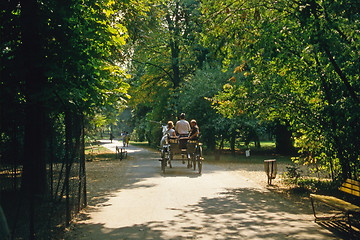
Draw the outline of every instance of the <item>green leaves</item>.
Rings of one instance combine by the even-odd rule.
[[[80,2],[70,6],[63,6],[63,15],[56,15],[52,17],[54,25],[49,26],[57,31],[57,27],[65,30],[62,36],[61,33],[54,38],[53,43],[56,46],[53,51],[51,68],[60,73],[55,81],[57,91],[62,94],[58,95],[63,99],[71,99],[79,105],[83,107],[83,111],[91,113],[92,112],[103,111],[105,105],[112,108],[112,111],[119,111],[128,97],[127,92],[129,85],[124,82],[129,77],[120,66],[123,60],[122,53],[122,49],[128,36],[126,28],[119,22],[115,20],[124,5],[110,1],[95,2],[90,0]],[[61,89],[65,87],[64,91]]]
[[[358,52],[359,44],[359,33],[354,29],[359,29],[359,21],[347,13],[359,8],[355,1],[334,1],[330,2],[305,0],[300,2],[278,1],[274,2],[256,1],[235,1],[227,4],[223,1],[203,1],[202,12],[204,13],[203,20],[206,30],[203,34],[203,41],[216,59],[221,60],[226,67],[246,61],[249,67],[249,75],[241,79],[235,75],[239,73],[238,68],[234,68],[234,75],[230,82],[225,85],[223,91],[215,97],[215,108],[225,116],[234,117],[239,113],[253,114],[261,119],[272,120],[280,119],[290,123],[297,140],[304,143],[297,145],[304,150],[309,144],[316,147],[302,152],[304,156],[321,157],[325,151],[328,160],[332,157],[339,157],[344,171],[348,171],[347,162],[357,163],[358,159],[354,156],[360,153],[349,143],[345,143],[341,139],[349,140],[348,136],[352,136],[351,142],[359,143],[360,139],[352,134],[359,131],[357,123],[350,128],[350,120],[357,114],[348,107],[358,109],[360,87],[357,81],[360,69]],[[319,141],[319,133],[322,137],[321,145],[311,144]],[[351,152],[355,155],[347,154]]]

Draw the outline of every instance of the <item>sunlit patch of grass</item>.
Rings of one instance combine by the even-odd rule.
[[[229,149],[225,147],[222,151],[220,155],[217,155],[213,151],[209,151],[205,150],[203,152],[205,160],[211,162],[227,162],[240,163],[238,162],[245,163],[264,163],[264,160],[272,159],[276,159],[278,163],[285,163],[292,164],[291,156],[286,156],[275,154],[275,142],[261,142],[261,148],[256,148],[252,142],[249,146],[250,150],[250,157],[246,157],[245,152],[246,148],[245,147],[236,150],[235,155],[232,155]],[[135,146],[153,150],[158,150],[157,148],[151,147],[147,141],[143,142],[138,142],[130,141],[130,144]],[[218,159],[217,156],[221,156]]]
[[[108,151],[111,152],[113,152],[108,149],[100,145],[96,145],[92,147],[89,146],[85,147],[85,154],[90,154],[91,152],[96,153],[104,152]]]
[[[129,144],[135,146],[147,149],[155,150],[159,150],[155,148],[150,146],[148,142],[147,141],[141,142],[130,141]]]
[[[237,153],[234,156],[230,154],[221,154],[217,156],[215,154],[207,153],[205,156],[206,161],[213,162],[227,162],[232,163],[230,162],[237,163],[264,163],[264,160],[272,159],[276,159],[278,163],[292,163],[291,158],[290,156],[273,155],[263,154],[258,154],[254,155],[250,154],[250,157],[246,157],[245,154]]]
[[[97,146],[92,149],[91,148],[91,147],[86,148],[85,151],[86,160],[89,161],[107,161],[116,160],[116,153],[104,147],[100,146]]]

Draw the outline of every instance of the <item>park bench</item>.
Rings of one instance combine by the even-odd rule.
[[[94,146],[90,143],[89,145],[91,150],[91,154],[94,154],[94,151],[97,150],[99,154],[100,152],[100,146],[98,143],[97,146]]]
[[[89,145],[90,149],[90,152],[89,150],[87,161],[93,161],[95,157],[95,151],[97,150],[98,153],[100,153],[100,144],[97,144],[96,146],[90,143]]]
[[[354,204],[348,201],[332,196],[314,194],[310,194],[311,203],[315,219],[315,223],[318,220],[333,220],[344,219],[348,224],[350,232],[352,232],[351,217],[354,219],[359,219],[360,215],[360,206]],[[348,179],[338,188],[340,192],[348,194],[356,199],[357,199],[357,203],[360,203],[360,190],[359,192],[360,185],[359,181]],[[338,215],[333,216],[329,217],[316,217],[314,202],[315,200],[323,203],[329,206],[338,210],[345,215],[341,216],[343,217],[338,217]]]
[[[120,147],[116,146],[116,153],[117,157],[121,160],[127,157],[127,152],[125,148]]]

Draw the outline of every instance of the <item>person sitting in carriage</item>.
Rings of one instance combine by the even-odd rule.
[[[180,138],[184,137],[188,137],[191,129],[189,122],[186,120],[185,119],[185,113],[181,113],[179,121],[176,122],[175,129],[176,132]]]
[[[164,125],[164,129],[166,127],[166,135],[165,133],[160,142],[161,149],[165,143],[167,137],[173,138],[177,138],[176,134],[174,128],[173,130],[174,125],[172,121],[168,121],[167,125],[165,126]]]
[[[191,129],[189,135],[189,140],[198,140],[199,136],[199,126],[198,128],[197,123],[195,119],[192,119],[190,123],[191,127]]]
[[[185,119],[185,113],[181,113],[180,116],[179,120],[176,122],[175,129],[176,132],[178,137],[179,137],[179,145],[181,149],[185,149],[186,147],[187,140],[191,129],[189,122],[186,120]]]
[[[175,138],[176,136],[175,130],[174,129],[174,125],[172,121],[168,121],[167,126],[167,133],[170,138]]]

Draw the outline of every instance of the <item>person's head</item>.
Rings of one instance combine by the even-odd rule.
[[[185,113],[181,113],[180,115],[180,119],[185,119]]]
[[[197,123],[195,119],[192,119],[190,122],[190,123],[192,127],[196,125]]]
[[[167,126],[168,129],[172,129],[174,125],[172,121],[168,121]]]

